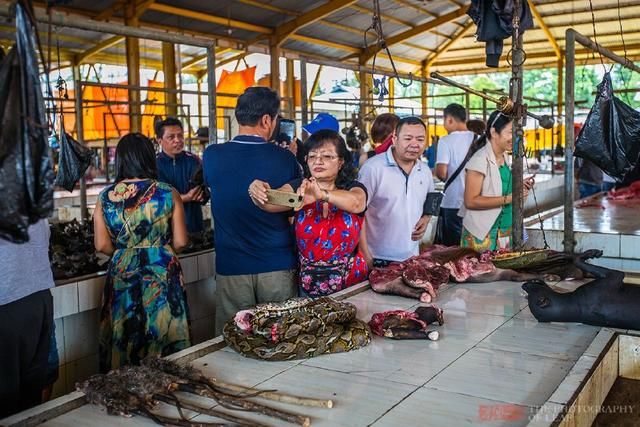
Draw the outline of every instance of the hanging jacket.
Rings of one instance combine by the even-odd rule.
[[[202,169],[202,164],[200,159],[195,155],[186,151],[184,151],[173,158],[162,152],[157,155],[158,180],[166,183],[172,186],[181,194],[186,194],[197,185],[193,179],[197,172]],[[207,201],[206,199],[202,202],[192,202],[184,203],[185,216],[188,233],[196,233],[202,231],[204,227],[203,222],[202,207]]]
[[[472,19],[477,27],[476,35],[477,41],[485,41],[486,61],[488,67],[498,67],[501,54],[503,50],[503,40],[512,36],[513,29],[512,22],[515,5],[515,0],[472,0],[470,7],[467,13]],[[533,27],[533,18],[527,1],[521,0],[522,10],[520,22],[520,32],[524,34],[524,31]]]

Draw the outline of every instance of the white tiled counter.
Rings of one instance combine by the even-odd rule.
[[[581,368],[579,361],[588,350],[601,328],[579,324],[555,323],[538,323],[532,316],[518,282],[495,282],[483,284],[459,284],[442,291],[436,303],[444,309],[445,325],[437,328],[441,333],[440,341],[412,340],[393,340],[375,337],[370,345],[357,351],[316,357],[311,359],[280,362],[259,361],[246,358],[226,347],[219,336],[170,357],[183,362],[190,362],[207,376],[229,382],[301,396],[334,399],[334,409],[305,408],[270,402],[274,406],[311,416],[313,426],[391,426],[404,425],[443,426],[477,425],[523,426],[528,424],[544,405],[548,409],[549,399],[562,391],[558,389],[566,375]],[[109,415],[98,407],[85,404],[80,393],[75,393],[13,417],[7,425],[17,425],[30,417],[49,426],[77,426],[154,425],[153,421],[137,416],[129,420]],[[414,310],[419,304],[416,300],[373,293],[365,283],[343,291],[358,308],[358,318],[368,321],[373,313],[396,309]],[[272,425],[283,424],[259,415],[243,412],[238,415]],[[197,422],[221,422],[189,411],[188,417]],[[574,281],[557,284],[558,289],[572,289],[579,284]],[[162,405],[158,409],[167,415],[178,416],[175,409]],[[560,411],[564,405],[559,400],[554,409]]]
[[[59,356],[59,378],[54,387],[53,397],[72,391],[76,382],[84,379],[90,375],[98,372],[98,341],[99,315],[105,280],[105,272],[57,282],[57,286],[52,289],[57,344]],[[215,308],[215,251],[212,249],[179,256],[187,287],[187,297],[190,310],[189,314],[194,344],[213,338],[214,330]]]

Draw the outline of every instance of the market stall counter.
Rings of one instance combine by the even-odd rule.
[[[518,282],[495,282],[483,284],[471,283],[458,284],[442,290],[436,302],[444,311],[444,325],[439,327],[439,341],[419,340],[396,340],[375,336],[369,345],[359,350],[292,361],[271,362],[246,358],[227,347],[220,336],[170,356],[171,360],[191,364],[206,376],[227,382],[294,395],[333,400],[333,408],[299,407],[284,403],[268,402],[272,406],[308,416],[314,426],[477,425],[495,425],[514,426],[527,425],[539,411],[562,411],[563,402],[547,403],[602,328],[579,324],[539,323],[533,318]],[[126,419],[108,414],[98,406],[87,404],[82,393],[75,392],[0,422],[9,426],[44,424],[48,426],[76,426],[155,425],[151,419],[138,416]],[[366,322],[376,313],[392,310],[412,310],[421,305],[417,300],[374,293],[366,282],[335,295],[357,306],[357,317]],[[201,406],[213,407],[265,425],[282,425],[286,424],[258,413],[233,411],[216,406],[215,401],[200,397],[191,397]],[[184,416],[194,422],[224,422],[210,416],[183,409]],[[161,403],[155,409],[158,413],[174,417],[179,416],[176,407]],[[579,285],[577,281],[554,284],[559,289],[571,290]]]

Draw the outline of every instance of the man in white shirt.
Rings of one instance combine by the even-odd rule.
[[[364,256],[370,266],[383,266],[392,261],[401,261],[418,254],[420,241],[425,233],[430,217],[423,212],[428,192],[435,190],[432,175],[428,165],[419,159],[426,145],[426,128],[424,122],[416,117],[408,117],[400,120],[397,126],[392,146],[384,153],[370,159],[360,169],[359,180],[367,189],[369,197],[365,220],[364,232],[361,238]]]
[[[444,126],[449,135],[440,138],[437,149],[436,170],[436,176],[446,183],[456,171],[464,160],[471,144],[475,138],[475,134],[467,129],[465,108],[461,105],[453,103],[444,108]],[[440,217],[442,232],[438,234],[436,242],[449,246],[459,246],[460,242],[462,225],[462,219],[457,213],[463,203],[464,191],[464,171],[461,171],[446,187],[445,194],[441,204]]]

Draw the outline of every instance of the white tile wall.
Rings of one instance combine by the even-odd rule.
[[[198,280],[198,271],[197,256],[189,256],[180,259],[180,264],[182,268],[186,284],[187,283],[193,282]]]
[[[636,259],[640,259],[640,236],[632,235],[621,235],[621,256],[624,258]]]
[[[94,309],[101,307],[102,297],[106,276],[102,276],[93,278],[78,282],[79,311],[81,312]]]
[[[621,242],[619,234],[590,233],[580,232],[575,232],[576,247],[576,251],[581,252],[590,249],[599,249],[603,251],[603,257],[612,257],[616,258],[620,257],[620,244]]]
[[[208,253],[202,254],[198,256],[197,264],[198,266],[198,280],[202,280],[214,276],[215,272],[214,262],[215,262],[214,256],[214,252],[210,252]]]
[[[77,283],[73,282],[62,286],[58,286],[51,289],[53,298],[54,314],[54,318],[57,319],[77,313],[79,305],[78,300],[78,288]]]
[[[70,362],[98,353],[99,310],[98,309],[75,314],[63,319],[65,335],[65,346],[66,360]]]

